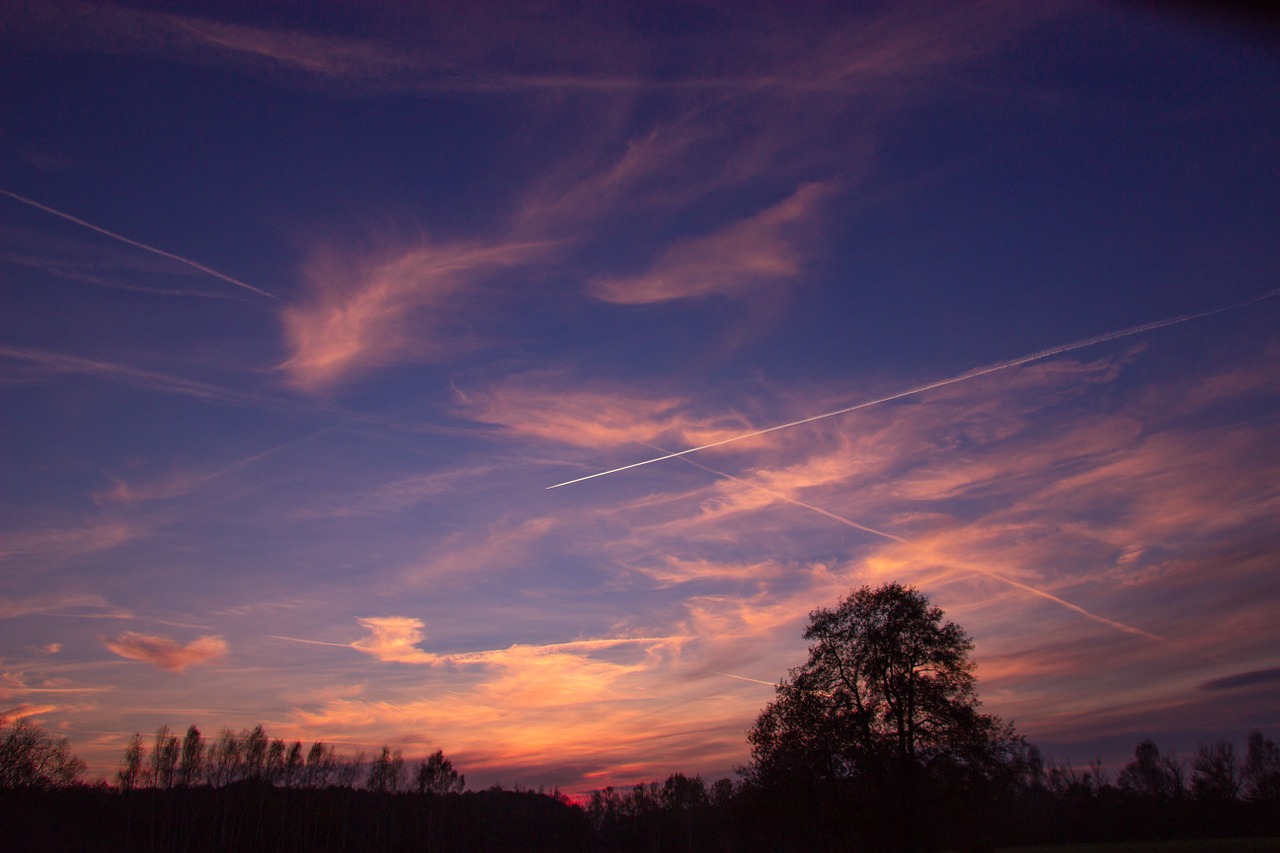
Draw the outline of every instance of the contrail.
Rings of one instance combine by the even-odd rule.
[[[714,674],[735,679],[756,683],[772,687],[776,687],[775,683],[733,674],[716,671],[710,671]]]
[[[304,639],[278,635],[269,635],[262,635],[268,638],[288,641],[298,643],[326,646],[344,648],[353,648],[352,644],[344,643],[337,643]]]
[[[1053,594],[1000,573],[963,561],[957,560],[935,550],[890,533],[867,526],[814,505],[799,500],[755,482],[749,481],[706,466],[685,456],[683,461],[707,472],[762,491],[778,499],[812,511],[852,528],[908,546],[956,567],[979,574],[1059,605],[1089,619],[1123,632],[1149,639],[1163,642],[1165,638],[1115,620],[1098,615]]]
[[[192,260],[156,247],[134,240],[33,200],[1,188],[0,193],[17,201],[134,247],[176,261],[224,281],[274,301],[280,301],[280,297]]]
[[[1057,346],[899,392],[832,411],[754,431],[555,484],[545,488],[550,490],[654,463],[684,456],[704,450],[829,418],[947,386],[1080,349],[1245,307],[1274,297],[1280,293],[1278,288],[1246,300],[1222,307],[1160,320]]]

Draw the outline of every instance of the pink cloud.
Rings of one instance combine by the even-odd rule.
[[[587,387],[549,373],[515,376],[482,390],[459,393],[458,411],[475,421],[498,425],[517,435],[580,447],[603,449],[662,441],[680,444],[705,443],[738,434],[749,426],[738,414],[715,418],[701,418],[689,411],[689,401],[679,396]]]
[[[104,642],[107,649],[124,658],[145,662],[171,672],[180,672],[189,666],[211,664],[226,655],[228,649],[227,644],[220,636],[202,636],[184,646],[168,637],[131,632],[124,632],[114,640]]]
[[[473,340],[447,332],[449,322],[457,317],[463,295],[481,278],[503,268],[530,262],[545,250],[545,245],[525,243],[485,245],[465,244],[439,245],[426,243],[374,256],[340,256],[330,251],[317,254],[307,271],[312,293],[308,300],[285,308],[281,318],[290,355],[280,367],[296,387],[313,392],[328,388],[361,371],[415,359],[438,359],[474,344]]]
[[[591,284],[591,293],[603,301],[621,304],[641,304],[715,295],[750,296],[762,288],[794,280],[801,271],[806,254],[802,247],[820,202],[832,190],[829,185],[810,183],[801,187],[790,197],[748,219],[710,235],[685,241],[664,252],[650,270],[637,276],[597,280]]]
[[[352,643],[351,647],[376,657],[386,662],[433,664],[442,662],[439,656],[426,653],[416,646],[423,638],[424,623],[417,618],[391,616],[387,617],[371,617],[359,619],[359,624],[370,631],[370,636]]]

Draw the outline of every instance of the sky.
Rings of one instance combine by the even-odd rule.
[[[780,679],[806,659],[806,618],[863,585],[913,584],[972,635],[982,704],[1058,761],[1121,763],[1142,737],[1187,756],[1201,740],[1280,732],[1280,58],[1274,31],[1191,7],[1096,3],[353,3],[291,4],[14,0],[0,11],[0,715],[29,718],[66,737],[94,776],[112,776],[133,731],[265,727],[270,735],[373,753],[384,743],[414,758],[442,748],[472,785],[557,786],[570,794],[684,773],[720,779],[750,758],[745,734]]]

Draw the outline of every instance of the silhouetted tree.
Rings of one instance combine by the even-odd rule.
[[[1156,799],[1170,799],[1182,796],[1185,792],[1183,763],[1174,755],[1162,755],[1154,742],[1148,739],[1139,743],[1135,749],[1134,760],[1123,768],[1118,779],[1119,788],[1132,795]]]
[[[127,791],[144,784],[144,761],[146,750],[140,733],[134,733],[130,740],[123,757],[121,766],[117,774],[117,781],[121,789]]]
[[[11,722],[0,716],[0,789],[65,787],[74,784],[85,767],[84,762],[72,755],[66,738],[52,736],[41,726],[25,718]]]
[[[162,725],[156,731],[155,742],[151,755],[151,777],[152,783],[155,787],[165,789],[172,787],[176,781],[177,767],[180,755],[179,741],[177,737],[170,734],[170,728],[166,725]]]
[[[1204,744],[1200,746],[1193,764],[1191,784],[1193,794],[1199,800],[1219,802],[1238,800],[1243,782],[1243,768],[1237,758],[1234,746],[1229,740],[1221,739],[1211,744]]]
[[[251,729],[242,730],[239,737],[244,778],[259,780],[264,778],[269,749],[269,741],[262,725],[258,724]]]
[[[857,791],[857,798],[874,809],[876,796],[890,794],[883,806],[895,811],[899,847],[913,850],[924,815],[939,816],[943,806],[958,806],[960,793],[973,793],[1008,771],[1014,753],[1021,750],[1020,739],[996,717],[980,713],[970,655],[973,645],[967,634],[914,589],[893,583],[876,588],[864,587],[852,593],[834,609],[813,610],[805,638],[812,641],[808,661],[777,686],[777,698],[765,708],[748,734],[753,753],[747,779],[762,784],[824,783],[824,790]],[[921,807],[927,793],[931,802],[927,813]]]
[[[1260,732],[1254,731],[1248,736],[1244,773],[1247,795],[1250,800],[1261,802],[1280,802],[1280,747]]]
[[[414,782],[416,790],[421,793],[445,794],[462,792],[465,787],[465,776],[461,775],[455,770],[451,761],[444,757],[442,750],[438,749],[427,758],[419,762],[415,769]]]
[[[384,744],[378,757],[371,763],[366,782],[366,788],[371,791],[381,793],[396,793],[404,787],[405,771],[401,750],[392,751],[388,746]]]
[[[281,783],[287,788],[292,787],[298,783],[303,769],[302,745],[300,741],[296,741],[289,748],[285,758]]]
[[[200,731],[193,723],[187,730],[183,739],[178,768],[178,781],[180,785],[189,787],[196,784],[201,780],[204,770],[204,742]]]
[[[312,745],[308,753],[304,770],[302,775],[304,788],[324,788],[333,783],[336,770],[336,755],[333,747],[320,741],[316,741]]]
[[[240,740],[231,729],[224,727],[209,748],[206,764],[206,773],[209,783],[214,787],[221,787],[240,780],[243,772],[242,757],[242,748]]]

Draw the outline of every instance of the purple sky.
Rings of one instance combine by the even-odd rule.
[[[777,4],[323,4],[326,11],[245,3],[15,2],[0,6],[0,714],[31,717],[68,737],[96,776],[112,774],[132,731],[264,725],[271,735],[373,751],[386,742],[415,758],[441,747],[473,784],[558,785],[570,793],[684,772],[717,779],[748,758],[745,732],[788,668],[804,661],[806,615],[863,584],[913,583],[972,633],[983,702],[1058,760],[1120,762],[1142,736],[1184,753],[1205,738],[1280,728],[1280,50],[1244,20],[1105,3]],[[549,490],[555,484],[844,409],[852,410]]]

